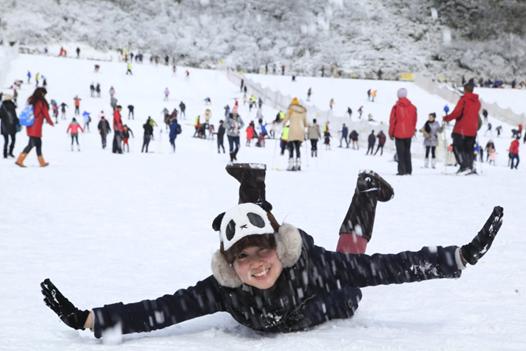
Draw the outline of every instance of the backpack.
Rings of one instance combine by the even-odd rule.
[[[180,134],[182,131],[181,125],[179,124],[177,124],[176,129],[176,134]]]
[[[29,104],[22,110],[22,111],[19,116],[19,121],[20,125],[24,126],[29,127],[33,125],[35,120],[33,105]]]

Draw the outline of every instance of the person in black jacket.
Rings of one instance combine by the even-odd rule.
[[[105,119],[104,112],[105,111],[101,111],[100,119],[98,124],[97,126],[101,139],[102,148],[105,149],[107,144],[107,135],[111,132],[111,128],[109,122]]]
[[[13,150],[15,145],[16,139],[17,128],[19,124],[19,120],[16,113],[16,106],[12,99],[13,99],[12,95],[8,92],[4,92],[2,95],[2,99],[3,101],[0,107],[1,133],[4,138],[3,158],[7,158],[10,157],[14,158]],[[9,143],[9,139],[11,139],[10,145]]]
[[[219,125],[217,133],[217,145],[218,153],[222,152],[225,153],[224,140],[225,131],[226,131],[223,120],[219,120]]]
[[[141,151],[141,153],[144,152],[148,153],[148,150],[149,144],[153,136],[153,131],[152,120],[150,116],[149,116],[146,121],[143,125],[144,134],[143,137],[143,143]]]
[[[355,313],[362,295],[360,288],[384,284],[397,284],[441,278],[459,278],[467,263],[474,264],[488,251],[502,223],[503,209],[496,206],[482,229],[469,244],[463,246],[425,247],[419,251],[394,254],[363,254],[372,232],[377,201],[389,201],[394,193],[390,185],[376,173],[370,171],[359,174],[354,196],[340,228],[340,235],[336,253],[315,245],[312,236],[289,224],[278,224],[271,212],[272,207],[265,199],[265,165],[231,164],[226,170],[240,182],[240,204],[216,217],[211,226],[220,233],[220,248],[212,257],[212,275],[190,287],[156,299],[127,304],[117,303],[90,310],[78,310],[48,278],[41,285],[45,303],[72,329],[92,329],[96,338],[100,338],[106,330],[113,330],[116,326],[124,334],[156,330],[191,319],[225,310],[241,324],[255,330],[265,332],[289,332],[305,330],[332,319],[349,318]]]

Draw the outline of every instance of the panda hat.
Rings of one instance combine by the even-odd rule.
[[[300,257],[302,248],[302,239],[298,229],[288,224],[279,225],[276,223],[273,224],[270,218],[275,222],[272,214],[261,206],[253,203],[244,203],[238,205],[223,213],[217,216],[213,222],[212,226],[214,230],[219,231],[219,236],[220,242],[224,251],[228,250],[235,244],[247,236],[255,235],[274,234],[275,236],[277,255],[284,268],[292,267]],[[226,287],[235,288],[239,287],[242,283],[231,264],[226,259],[221,250],[217,250],[212,257],[212,272],[219,284]]]

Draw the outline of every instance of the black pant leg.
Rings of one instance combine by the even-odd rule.
[[[397,139],[399,138],[395,139],[395,144],[398,160],[398,174],[401,175],[405,175],[407,172],[406,168],[405,151],[405,144],[403,140],[404,139]]]

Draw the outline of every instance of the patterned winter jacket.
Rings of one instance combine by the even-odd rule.
[[[156,330],[194,318],[222,311],[227,312],[240,323],[252,329],[265,332],[288,332],[304,330],[332,319],[352,317],[362,296],[359,288],[384,284],[398,284],[440,278],[456,278],[461,276],[458,247],[424,247],[420,251],[391,254],[358,255],[333,252],[315,245],[312,237],[290,225],[284,224],[280,230],[293,231],[298,235],[301,253],[295,264],[283,270],[275,285],[271,289],[262,290],[242,284],[238,287],[232,288],[221,285],[213,274],[195,285],[158,298],[129,304],[117,303],[94,309],[95,320],[93,333],[99,339],[106,330],[119,324],[123,334]]]

